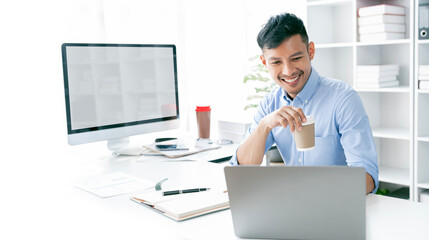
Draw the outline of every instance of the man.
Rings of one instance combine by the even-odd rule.
[[[340,165],[347,165],[351,167],[364,167],[366,172],[366,193],[375,192],[378,187],[378,171],[376,151],[367,115],[359,96],[351,87],[342,81],[321,77],[311,65],[311,61],[314,57],[315,51],[314,43],[308,41],[308,36],[302,21],[293,14],[285,13],[270,18],[258,35],[257,40],[262,52],[260,59],[268,70],[272,78],[279,87],[267,95],[260,103],[252,125],[246,137],[231,160],[231,165],[238,165],[261,164],[265,152],[275,143],[286,165],[307,166]],[[312,115],[315,120],[315,147],[312,151],[302,152],[297,151],[292,134],[295,130],[300,130],[308,115]]]

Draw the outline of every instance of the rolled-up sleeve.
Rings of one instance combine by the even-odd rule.
[[[338,102],[336,118],[338,129],[341,137],[341,141],[348,166],[355,167],[363,167],[368,174],[373,178],[375,187],[372,193],[375,193],[379,185],[377,155],[373,137],[368,118],[363,105],[358,94],[353,91]]]
[[[238,162],[237,158],[237,154],[238,148],[237,148],[234,153],[232,157],[229,162],[231,166],[235,166],[239,165]]]
[[[262,101],[261,101],[256,111],[256,113],[253,119],[252,124],[247,131],[245,136],[242,142],[246,141],[246,140],[253,132],[257,127],[259,123],[266,115],[272,111],[272,110],[269,109],[272,99],[271,95],[269,95]],[[265,148],[265,153],[267,152],[270,147],[274,144],[274,139],[272,134],[271,131],[269,135],[267,138]],[[241,143],[235,151],[232,157],[229,161],[230,165],[236,166],[234,165],[239,165],[237,157],[237,151],[241,145]]]

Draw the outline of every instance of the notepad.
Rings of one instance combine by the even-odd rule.
[[[224,210],[229,208],[229,201],[227,192],[213,189],[212,190],[205,192],[190,193],[164,196],[159,192],[152,192],[140,194],[132,197],[130,199],[138,203],[148,207],[168,217],[177,221],[181,221],[219,211]]]
[[[144,145],[143,147],[155,153],[158,153],[170,158],[176,158],[185,156],[201,152],[221,148],[219,147],[221,146],[211,142],[201,142],[191,139],[179,139],[174,141],[179,147],[180,144],[181,148],[179,150],[171,149],[160,149],[156,146],[157,144],[158,143],[154,143],[149,145]],[[169,144],[173,141],[169,141],[170,142],[163,142],[163,144]]]

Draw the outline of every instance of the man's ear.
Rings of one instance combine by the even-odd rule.
[[[266,63],[266,59],[265,59],[264,55],[260,55],[260,57],[262,64],[266,67],[267,67]]]
[[[315,55],[315,47],[313,42],[311,41],[308,45],[308,51],[310,59],[310,60],[314,60],[313,59]]]

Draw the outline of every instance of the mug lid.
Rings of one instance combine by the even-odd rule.
[[[308,124],[313,124],[314,123],[314,119],[311,115],[307,115],[309,116],[306,116],[307,121],[304,123],[302,123],[303,126],[310,125]]]
[[[196,106],[196,107],[195,111],[200,112],[202,112],[211,111],[211,110],[210,106]]]

